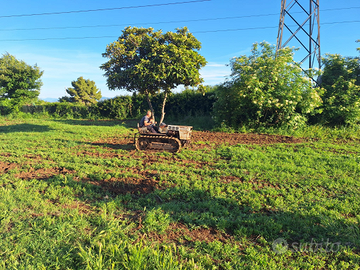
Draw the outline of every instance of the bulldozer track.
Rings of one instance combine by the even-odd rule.
[[[167,150],[171,152],[175,153],[180,151],[182,145],[180,140],[174,137],[165,136],[151,135],[140,135],[139,137],[135,138],[135,146],[137,150],[147,150],[156,151]]]

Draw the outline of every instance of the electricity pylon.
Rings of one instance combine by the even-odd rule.
[[[278,33],[277,40],[277,45],[276,49],[278,50],[285,47],[292,39],[296,39],[303,49],[305,49],[305,57],[300,61],[300,65],[307,61],[309,69],[315,68],[315,62],[317,62],[319,70],[321,67],[320,42],[320,29],[319,6],[319,0],[309,0],[309,4],[308,9],[304,7],[306,0],[290,0],[290,1],[282,0],[281,3],[281,10]],[[284,32],[289,32],[289,37],[283,44],[283,39],[285,36]],[[289,31],[284,31],[285,27]]]

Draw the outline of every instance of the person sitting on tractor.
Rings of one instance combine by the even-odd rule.
[[[148,110],[146,115],[142,118],[139,124],[140,128],[144,127],[148,128],[146,129],[152,133],[157,133],[156,128],[155,130],[154,126],[156,123],[153,118],[152,113],[150,110]]]

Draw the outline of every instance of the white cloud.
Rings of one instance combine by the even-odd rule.
[[[231,71],[230,67],[225,64],[212,62],[208,64],[203,68],[202,68],[200,72],[203,79],[204,77],[204,84],[209,85],[214,85],[219,84],[224,82],[226,78],[230,75]]]

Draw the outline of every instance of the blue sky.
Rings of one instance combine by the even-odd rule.
[[[37,64],[44,72],[40,98],[57,98],[66,95],[65,89],[71,86],[71,82],[81,76],[96,82],[104,97],[128,94],[125,90],[109,91],[103,73],[98,67],[107,60],[100,55],[105,51],[106,45],[116,40],[126,26],[152,27],[156,30],[173,31],[177,28],[186,26],[202,44],[201,53],[209,63],[201,71],[206,85],[214,85],[223,82],[230,73],[228,65],[231,58],[245,54],[249,54],[253,43],[265,41],[275,45],[277,36],[280,13],[280,0],[260,0],[256,1],[234,0],[158,0],[109,1],[79,0],[73,1],[15,0],[2,3],[0,14],[0,54],[9,53],[31,65]],[[320,0],[321,50],[321,54],[330,53],[338,53],[345,56],[358,56],[356,49],[360,44],[354,42],[360,38],[360,0],[339,1],[335,0]],[[15,16],[21,15],[76,11],[82,10],[98,10],[94,11],[28,16]],[[295,55],[295,60],[300,61],[303,53],[300,49]],[[288,46],[301,47],[294,39]],[[309,0],[299,0],[307,8]],[[115,8],[111,10],[99,10]]]

